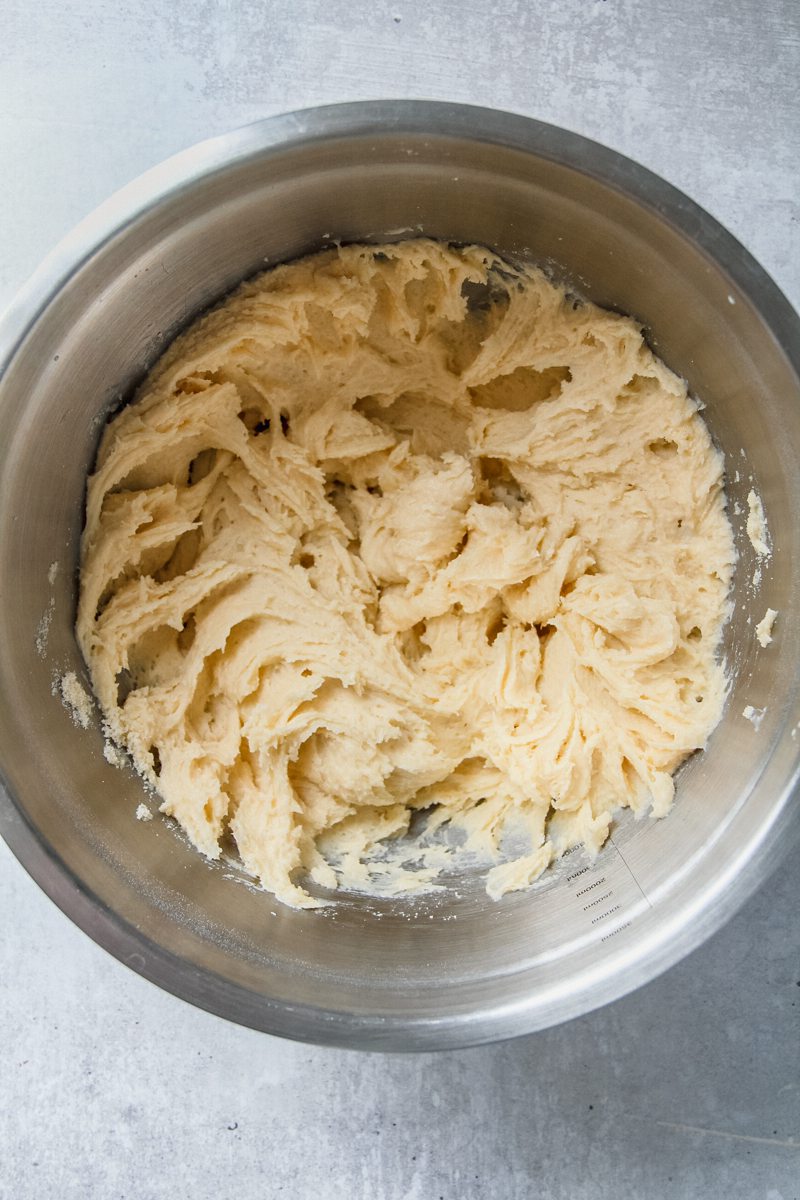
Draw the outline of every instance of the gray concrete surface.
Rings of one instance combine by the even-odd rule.
[[[0,1198],[138,1200],[286,1197],[333,1200],[579,1200],[675,1197],[782,1200],[800,1197],[800,875],[796,859],[782,867],[729,926],[689,959],[640,992],[581,1020],[514,1043],[455,1053],[398,1058],[304,1047],[238,1029],[161,993],[100,951],[49,903],[3,848],[0,852]],[[205,136],[279,110],[327,101],[393,95],[451,98],[513,109],[578,130],[637,158],[703,203],[757,255],[795,304],[800,305],[800,4],[788,0],[573,0],[419,3],[223,0],[76,0],[70,5],[3,0],[0,51],[0,303],[5,302],[55,240],[108,193],[167,154]]]

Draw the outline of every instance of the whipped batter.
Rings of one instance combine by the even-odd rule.
[[[720,717],[726,682],[717,655],[734,555],[722,484],[722,461],[683,383],[651,353],[634,321],[575,300],[535,270],[517,270],[479,246],[460,249],[419,239],[380,247],[350,245],[277,268],[248,283],[177,340],[104,435],[88,491],[77,631],[107,725],[204,856],[218,858],[222,838],[232,836],[246,868],[287,905],[316,906],[309,885],[405,890],[430,882],[459,855],[482,855],[491,896],[528,886],[558,854],[579,843],[596,853],[620,807],[663,817],[673,801],[675,768],[705,742]],[[431,844],[432,830],[444,827],[458,851]]]

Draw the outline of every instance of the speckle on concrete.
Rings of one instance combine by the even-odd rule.
[[[309,1048],[240,1029],[164,994],[113,960],[68,922],[0,846],[0,910],[6,917],[0,948],[0,1200],[171,1200],[178,1196],[347,1200],[648,1200],[702,1196],[707,1200],[797,1200],[800,1195],[800,876],[791,862],[712,941],[647,988],[590,1016],[520,1041],[476,1050],[402,1058]],[[794,0],[549,0],[423,4],[410,0],[176,2],[169,0],[87,0],[56,6],[6,0],[0,56],[3,84],[0,100],[0,303],[5,302],[61,234],[116,188],[167,155],[203,137],[278,111],[318,103],[393,95],[453,99],[515,110],[577,130],[629,154],[688,192],[747,244],[795,304],[800,304],[800,91],[800,8]]]

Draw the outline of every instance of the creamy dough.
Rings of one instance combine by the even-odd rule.
[[[756,635],[760,645],[765,648],[773,641],[772,634],[775,621],[778,615],[778,611],[768,608],[763,618],[756,626]]]
[[[717,655],[734,554],[722,487],[722,461],[683,383],[650,352],[635,322],[574,299],[535,270],[518,271],[486,250],[420,240],[378,247],[349,246],[279,267],[246,284],[175,342],[129,405],[107,426],[88,490],[77,632],[107,724],[203,855],[218,858],[222,839],[232,835],[245,866],[290,906],[312,906],[308,882],[399,891],[430,882],[458,854],[484,856],[491,895],[526,886],[557,856],[577,843],[597,852],[619,807],[663,817],[673,801],[673,771],[706,740],[720,717],[726,682]],[[427,828],[400,839],[418,809],[428,812]],[[436,843],[445,828],[452,849]]]

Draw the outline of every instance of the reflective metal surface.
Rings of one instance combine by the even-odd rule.
[[[116,956],[166,989],[235,1021],[287,1036],[353,1046],[399,1049],[452,1046],[526,1033],[582,1013],[644,983],[706,938],[748,896],[798,830],[793,793],[800,763],[797,655],[800,565],[794,515],[800,508],[800,322],[771,281],[735,240],[687,198],[630,161],[570,133],[507,114],[421,101],[343,105],[274,118],[200,145],[148,173],[98,210],[44,264],[0,327],[0,613],[0,761],[7,794],[0,797],[0,830],[31,874],[69,916]],[[229,867],[207,865],[165,821],[136,822],[141,782],[105,763],[100,727],[77,728],[52,690],[53,678],[68,668],[85,677],[72,630],[84,482],[105,416],[120,403],[178,329],[248,273],[336,240],[379,240],[419,233],[492,245],[507,256],[544,263],[590,298],[639,317],[655,348],[705,402],[707,422],[726,455],[740,558],[726,650],[733,681],[727,711],[707,750],[682,768],[674,813],[665,822],[622,821],[594,867],[574,853],[531,892],[490,902],[477,879],[457,878],[446,891],[413,901],[379,901],[346,895],[329,911],[293,912],[244,884]],[[750,584],[757,561],[744,529],[750,487],[763,498],[774,548],[758,589]],[[768,606],[780,611],[773,646],[760,649],[754,627]],[[758,729],[741,714],[746,704],[764,712]]]

